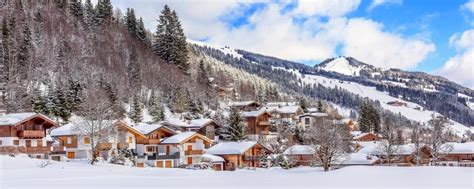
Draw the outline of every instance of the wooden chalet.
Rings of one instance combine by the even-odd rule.
[[[26,113],[13,113],[0,115],[0,154],[21,153],[25,153],[36,158],[47,158],[51,149],[52,141],[47,139],[47,130],[57,127],[57,123],[44,115],[30,112]]]
[[[184,132],[196,132],[200,134],[205,136],[210,139],[215,140],[217,139],[216,136],[217,129],[220,127],[214,120],[210,119],[195,119],[191,120],[168,120],[161,123],[171,128]]]
[[[213,142],[213,141],[205,136],[195,132],[182,132],[165,139],[160,143],[159,154],[163,154],[168,155],[172,152],[178,153],[177,157],[173,161],[171,167],[177,167],[186,165],[190,165],[194,164],[199,163],[204,152],[204,150],[209,148]],[[159,168],[168,167],[170,166],[166,166],[166,161],[160,161],[155,161],[155,166]]]
[[[311,146],[307,145],[293,145],[287,149],[282,153],[286,156],[287,156],[291,163],[295,166],[310,166],[312,163],[314,159],[315,151]]]
[[[230,108],[236,107],[237,108],[241,111],[255,111],[259,109],[260,108],[260,104],[254,101],[240,101],[238,102],[231,102],[229,106],[230,106]]]
[[[206,154],[210,154],[222,157],[225,159],[224,170],[234,170],[239,167],[258,167],[260,163],[260,157],[263,155],[269,154],[271,150],[269,150],[262,145],[254,141],[247,141],[243,142],[222,142],[206,150]]]
[[[270,119],[271,115],[263,109],[256,111],[245,111],[241,113],[241,115],[244,121],[244,124],[246,128],[247,135],[256,136],[267,135],[269,134],[270,124]]]

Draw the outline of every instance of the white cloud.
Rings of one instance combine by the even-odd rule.
[[[469,11],[474,13],[474,0],[469,0],[469,1],[464,4],[463,4],[461,8]]]
[[[402,4],[403,2],[403,0],[372,0],[371,4],[369,5],[368,10],[371,10],[379,6],[381,6],[387,4]]]
[[[393,33],[384,32],[382,25],[371,20],[360,18],[349,19],[346,30],[344,42],[343,54],[345,54],[379,67],[386,68],[403,68],[401,69],[413,68],[427,56],[427,54],[434,51],[435,47],[432,43],[426,42],[416,39],[408,39]]]
[[[260,8],[253,14],[248,16],[248,24],[231,28],[226,25],[223,18],[242,14],[242,7],[255,3],[255,1],[222,1],[208,0],[187,2],[170,0],[162,1],[143,0],[127,1],[113,0],[114,5],[124,10],[128,7],[136,8],[136,15],[144,18],[147,28],[154,30],[157,18],[164,4],[168,4],[171,8],[177,11],[182,21],[183,27],[188,38],[195,40],[206,39],[210,42],[286,59],[300,61],[320,61],[338,55],[337,49],[341,45],[344,55],[356,57],[363,61],[376,66],[402,68],[413,68],[419,62],[424,59],[426,55],[434,50],[434,44],[417,39],[402,36],[384,31],[382,25],[374,21],[361,18],[347,19],[346,15],[358,8],[361,0],[302,0],[296,3],[296,7],[286,11],[282,11],[292,1],[266,2],[262,0],[266,5]],[[305,18],[304,21],[295,21],[294,18]]]
[[[457,54],[449,59],[448,60],[441,69],[436,72],[454,81],[462,84],[470,88],[474,88],[474,28],[463,32],[462,34],[455,34],[449,38],[450,45],[456,48]]]

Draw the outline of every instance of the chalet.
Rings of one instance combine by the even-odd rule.
[[[467,142],[463,143],[446,143],[445,145],[450,146],[445,148],[451,149],[443,153],[443,156],[441,157],[439,162],[437,162],[437,165],[448,166],[457,166],[470,167],[474,167],[474,142]]]
[[[47,130],[57,127],[57,123],[42,114],[32,113],[11,113],[9,114],[0,115],[0,154],[17,153],[24,153],[28,154],[32,157],[39,158],[47,158],[51,149],[52,141],[47,138]]]
[[[246,131],[248,136],[255,139],[261,137],[263,137],[269,134],[270,124],[270,119],[271,115],[263,108],[257,111],[247,111],[241,112],[241,117],[243,118],[245,127],[246,127]]]
[[[200,134],[205,136],[210,139],[217,140],[217,136],[216,133],[217,129],[219,126],[216,122],[211,119],[199,119],[187,120],[169,119],[171,120],[164,121],[163,124],[167,126],[176,130],[179,130],[183,132],[196,132]]]
[[[222,157],[210,154],[205,154],[201,155],[201,162],[207,163],[211,165],[213,170],[220,171],[224,170],[224,165],[225,161]]]
[[[84,159],[92,157],[91,137],[83,135],[74,128],[79,127],[83,124],[81,117],[73,117],[71,122],[51,131],[50,135],[56,140],[52,152],[52,159],[60,161],[65,154],[68,159]],[[113,150],[124,149],[135,149],[134,139],[129,137],[135,136],[129,131],[138,132],[126,128],[124,123],[121,122],[111,123],[118,128],[116,133],[110,136],[106,140],[96,144],[97,151],[93,153],[98,153],[102,158],[107,159],[117,152]]]
[[[203,154],[205,149],[209,148],[213,141],[202,135],[198,133],[194,132],[182,132],[167,138],[160,142],[158,150],[158,154],[163,154],[168,155],[172,153],[178,153],[177,158],[174,159],[171,166],[176,167],[184,165],[190,165],[194,164],[199,163]],[[166,161],[156,161],[155,164],[156,167],[166,167]]]
[[[318,112],[320,113],[306,113],[299,116],[299,125],[305,128],[308,128],[314,124],[321,123],[322,123],[323,119],[328,117],[328,114],[326,113],[322,113]]]
[[[284,151],[283,154],[284,155],[296,166],[311,166],[312,163],[314,159],[315,151],[311,146],[307,145],[293,145]]]
[[[260,163],[260,157],[271,152],[267,148],[254,141],[247,141],[243,142],[223,142],[216,145],[206,150],[206,154],[210,154],[222,157],[225,159],[224,170],[234,170],[239,167],[258,167]]]
[[[271,107],[267,107],[266,110],[268,112],[272,115],[272,120],[273,120],[279,124],[281,124],[285,122],[292,124],[297,124],[299,121],[299,116],[303,114],[304,114],[303,110],[300,106],[296,105],[291,106]]]
[[[407,104],[408,103],[397,101],[391,101],[386,103],[389,105],[394,106],[405,106],[406,108]]]
[[[234,107],[238,108],[241,111],[255,111],[259,109],[260,108],[260,104],[254,101],[241,101],[237,102],[230,102],[229,107],[233,108]]]
[[[169,149],[159,149],[163,147],[159,145],[161,141],[176,134],[177,134],[174,130],[160,123],[154,124],[141,123],[137,125],[132,127],[130,127],[139,132],[134,135],[135,139],[136,149],[132,151],[135,157],[135,162],[137,167],[143,167],[145,163],[151,166],[155,166],[159,163],[156,162],[165,162],[165,167],[172,167],[173,163],[175,159],[179,158],[179,153],[176,151],[172,151]],[[164,150],[167,153],[159,153]]]
[[[381,136],[373,133],[361,133],[359,134],[358,134],[354,136],[353,135],[353,140],[356,141],[362,142],[379,141],[381,140]]]

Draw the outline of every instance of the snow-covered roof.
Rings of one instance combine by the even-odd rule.
[[[284,155],[310,155],[315,154],[315,151],[311,146],[307,145],[294,145],[290,147],[283,152]]]
[[[374,135],[376,134],[370,133],[364,133],[360,132],[359,134],[353,135],[356,134],[351,132],[352,135],[354,140],[356,140],[371,134]]]
[[[202,161],[214,163],[215,162],[225,162],[224,158],[222,158],[222,157],[210,154],[205,154],[201,155],[201,157]]]
[[[255,141],[244,141],[242,142],[222,142],[210,148],[205,152],[208,154],[227,155],[234,154],[242,154],[249,149],[258,143]]]
[[[161,144],[178,144],[183,142],[187,139],[191,137],[196,134],[198,134],[195,132],[182,132],[167,138],[162,141]]]
[[[236,102],[229,102],[229,106],[247,106],[253,104],[258,104],[257,102],[253,101],[240,101]]]
[[[241,116],[244,117],[255,117],[259,116],[264,113],[266,113],[266,109],[265,108],[261,108],[261,109],[254,111],[245,111],[241,112]]]
[[[301,107],[296,105],[292,106],[285,106],[281,107],[276,110],[277,111],[280,113],[285,114],[293,114],[298,112],[298,110],[301,110]]]
[[[4,126],[15,125],[32,117],[41,114],[39,114],[32,112],[24,112],[22,113],[12,113],[1,116],[0,117],[0,126]],[[52,122],[54,122],[55,121],[49,120]],[[43,116],[44,117],[46,118],[47,117]]]
[[[164,124],[173,125],[171,126],[180,127],[186,127],[184,128],[195,127],[200,128],[214,121],[211,119],[199,119],[187,120],[183,120],[175,118],[172,118],[164,122]]]
[[[139,123],[139,124],[132,127],[134,129],[140,132],[141,134],[146,135],[158,129],[163,127],[164,128],[173,132],[175,132],[174,131],[168,128],[161,123],[156,123],[152,124],[146,123]]]
[[[370,155],[363,153],[350,153],[342,163],[341,161],[341,164],[346,165],[368,165],[372,164],[379,159],[375,156]]]
[[[267,102],[266,105],[269,106],[278,106],[276,107],[281,106],[290,106],[297,105],[297,102]]]
[[[314,112],[312,113],[306,113],[299,116],[302,117],[309,116],[314,117],[325,117],[329,115],[326,113],[318,112]]]
[[[446,153],[451,154],[474,154],[474,142],[456,143],[451,142],[449,143],[444,144],[446,145],[450,145],[452,148],[452,150]]]
[[[74,128],[76,124],[75,122],[71,122],[62,126],[52,130],[50,134],[52,137],[61,136],[65,136],[72,135],[76,134],[73,128]]]

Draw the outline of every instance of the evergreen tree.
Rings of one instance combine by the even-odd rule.
[[[318,100],[318,102],[317,106],[318,112],[324,112],[324,110],[323,105],[321,100]]]
[[[305,113],[308,112],[308,103],[304,97],[301,97],[299,103],[300,107],[302,108]]]
[[[172,64],[176,64],[180,69],[187,73],[189,68],[188,57],[187,52],[188,54],[186,39],[185,35],[178,17],[176,12],[171,10],[167,5],[165,5],[159,17],[157,29],[154,36],[155,40],[153,45],[153,49],[155,53],[159,56],[165,61]]]
[[[53,105],[52,112],[55,116],[62,118],[63,122],[65,123],[69,122],[69,118],[71,117],[72,113],[72,104],[68,97],[68,93],[60,84],[55,90],[52,96],[53,97],[52,101]]]
[[[95,12],[94,7],[91,1],[92,0],[86,0],[84,6],[83,18],[84,22],[88,29],[92,29],[96,22],[95,19]]]
[[[23,19],[21,25],[22,23],[22,36],[21,34],[22,40],[20,41],[20,45],[18,51],[18,59],[17,57],[18,63],[18,72],[22,81],[23,81],[27,78],[28,74],[28,70],[30,62],[30,56],[32,44],[31,39],[31,32],[29,28],[28,24],[25,19]]]
[[[136,34],[135,34],[137,39],[144,44],[148,46],[150,45],[146,34],[146,30],[144,24],[143,19],[140,17],[137,22],[136,30]]]
[[[110,1],[111,0],[99,0],[97,4],[96,13],[96,21],[98,25],[103,25],[103,24],[107,25],[112,22],[113,16],[113,7]]]
[[[141,65],[138,61],[137,58],[137,52],[134,50],[132,50],[129,57],[128,71],[129,81],[130,86],[131,86],[135,88],[140,88],[141,82]]]
[[[127,8],[127,11],[125,17],[125,22],[127,29],[131,35],[136,36],[137,32],[137,21],[135,16],[134,9],[130,8]]]
[[[143,118],[142,106],[140,102],[139,96],[138,95],[134,95],[130,111],[129,116],[131,120],[135,123],[139,123],[142,122]]]
[[[72,15],[79,19],[82,19],[83,15],[83,6],[81,2],[81,0],[70,0],[69,3],[69,10]]]
[[[380,131],[380,117],[377,111],[369,102],[365,101],[366,102],[363,102],[359,110],[359,129],[363,132],[370,132],[379,133]]]
[[[149,112],[153,119],[153,122],[159,122],[164,120],[165,118],[164,110],[160,100],[154,95],[152,95],[150,100],[149,107]]]
[[[39,90],[36,88],[34,89],[33,90],[32,107],[34,112],[43,114],[44,115],[48,115],[50,114],[50,110],[48,106],[48,102],[47,102],[46,98],[42,97]]]
[[[229,117],[228,124],[226,132],[227,138],[231,141],[240,141],[244,139],[245,139],[245,127],[243,123],[242,122],[242,118],[241,118],[239,109],[235,107],[234,106],[231,110]]]
[[[9,40],[10,42],[9,36],[10,38],[8,25],[7,20],[8,19],[4,17],[2,21],[2,28],[1,35],[2,33],[1,40],[2,38],[1,42],[0,67],[0,90],[4,90],[4,85],[8,82],[9,78],[9,73],[8,75],[10,69],[9,67],[10,57]],[[2,95],[4,95],[3,92]]]

